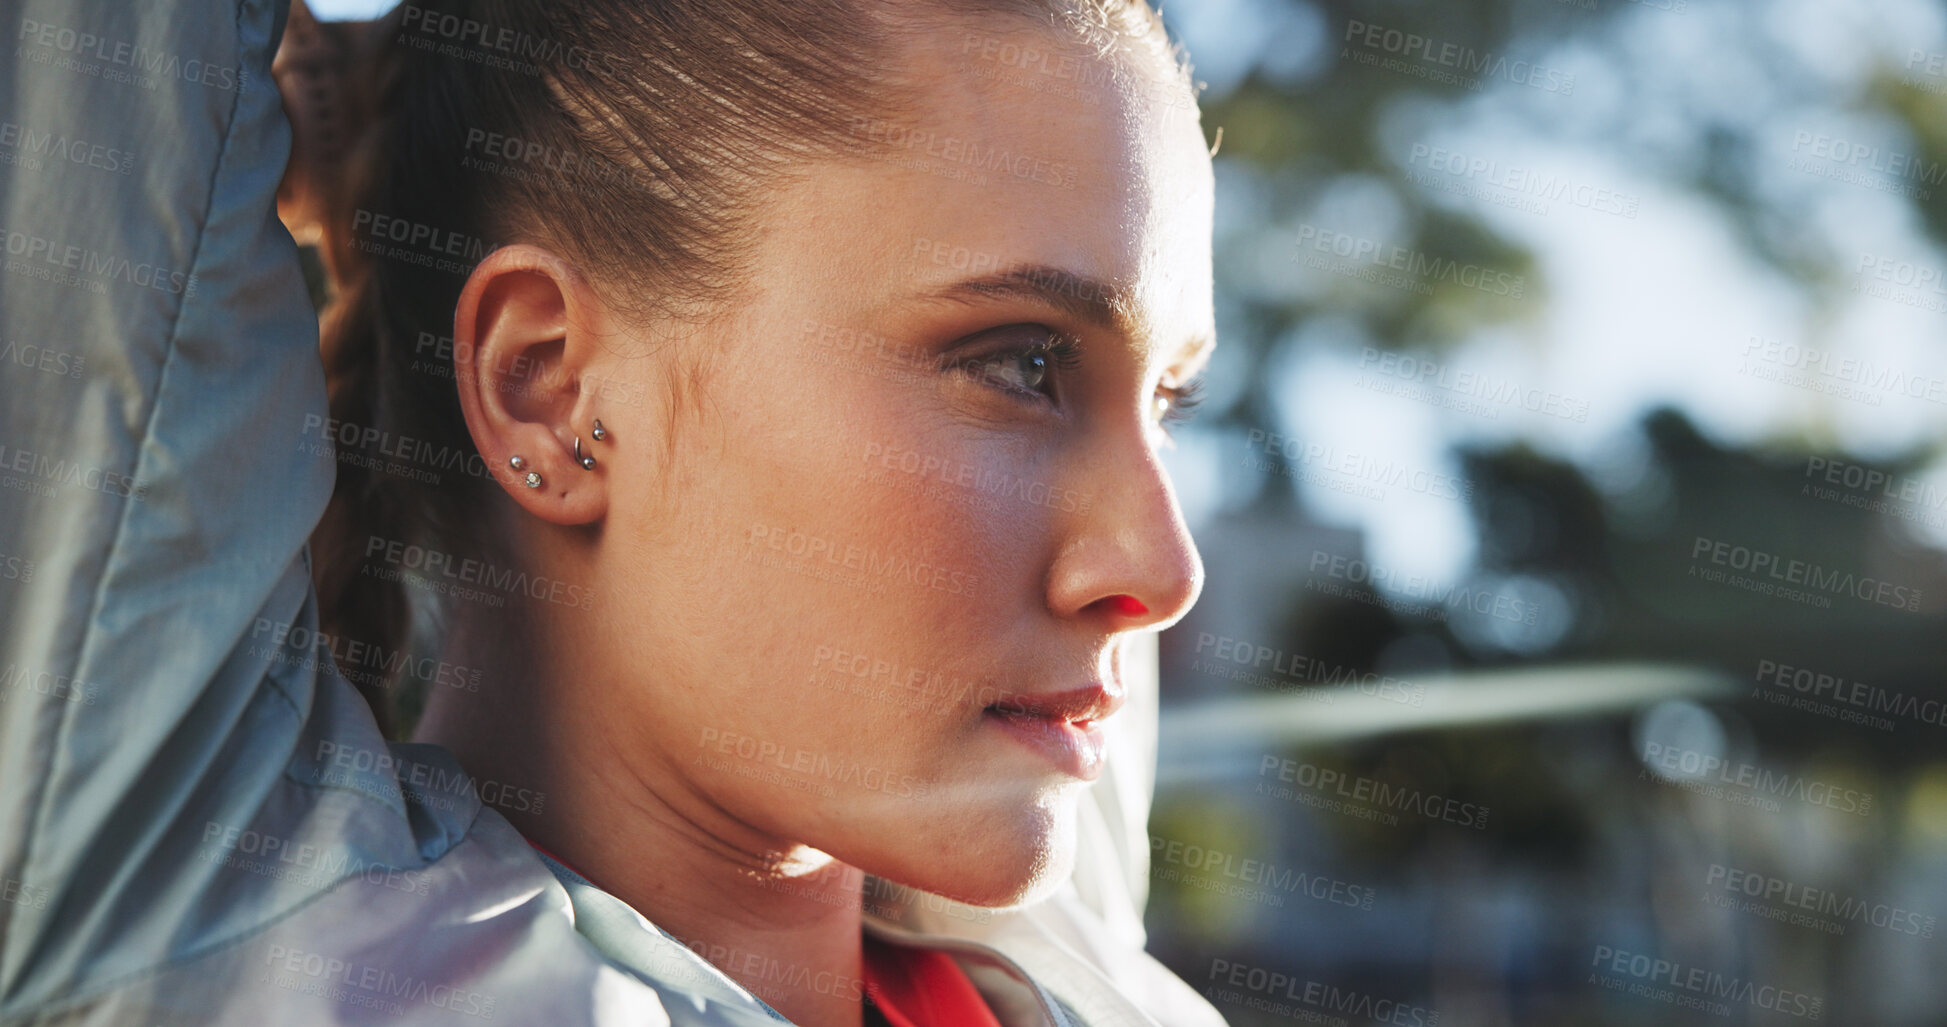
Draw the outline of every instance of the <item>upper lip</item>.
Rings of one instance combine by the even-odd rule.
[[[986,708],[1000,712],[1023,714],[1067,722],[1090,722],[1102,720],[1116,712],[1126,702],[1126,692],[1112,689],[1104,684],[1094,684],[1069,691],[1034,694],[1012,695]]]

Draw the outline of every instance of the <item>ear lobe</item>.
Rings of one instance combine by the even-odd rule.
[[[572,439],[583,437],[583,455],[589,455],[590,414],[579,384],[590,360],[599,357],[598,326],[607,322],[598,300],[572,264],[541,248],[523,244],[495,250],[473,270],[456,306],[452,350],[456,387],[469,430],[481,455],[506,492],[521,508],[553,524],[590,524],[605,514],[608,490],[602,466],[587,467],[573,454]]]

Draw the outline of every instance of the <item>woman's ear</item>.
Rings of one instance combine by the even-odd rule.
[[[601,462],[610,446],[595,437],[594,421],[602,417],[597,390],[584,390],[583,383],[608,352],[602,342],[611,321],[599,298],[571,263],[541,248],[520,243],[495,250],[473,270],[461,294],[455,313],[452,356],[459,398],[471,436],[488,468],[520,507],[548,522],[566,525],[593,523],[607,513],[607,474]]]

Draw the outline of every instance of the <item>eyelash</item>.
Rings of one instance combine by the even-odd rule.
[[[1180,425],[1192,419],[1198,406],[1205,397],[1205,379],[1200,375],[1180,385],[1165,387],[1160,391],[1170,399],[1169,407],[1159,419],[1159,423],[1166,428],[1171,425]]]
[[[954,365],[955,370],[992,381],[993,375],[979,373],[982,368],[1035,355],[1046,357],[1051,365],[1062,374],[1069,374],[1079,369],[1082,347],[1077,339],[1037,325],[1032,327],[1046,333],[1043,339],[1034,343],[993,352]],[[1190,420],[1205,394],[1205,379],[1200,375],[1180,385],[1161,387],[1157,395],[1168,398],[1168,407],[1158,419],[1158,426],[1168,435],[1170,426],[1182,424]],[[1027,391],[1013,385],[996,384],[992,386],[1026,400]],[[1053,400],[1046,392],[1035,388],[1032,395]]]

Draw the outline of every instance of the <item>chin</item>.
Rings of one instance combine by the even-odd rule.
[[[1076,842],[1076,789],[1066,789],[1034,806],[968,818],[977,827],[949,832],[946,838],[933,831],[914,831],[908,836],[914,848],[901,863],[912,868],[912,873],[880,875],[970,906],[999,909],[1031,905],[1047,897],[1067,879],[1074,865]]]

